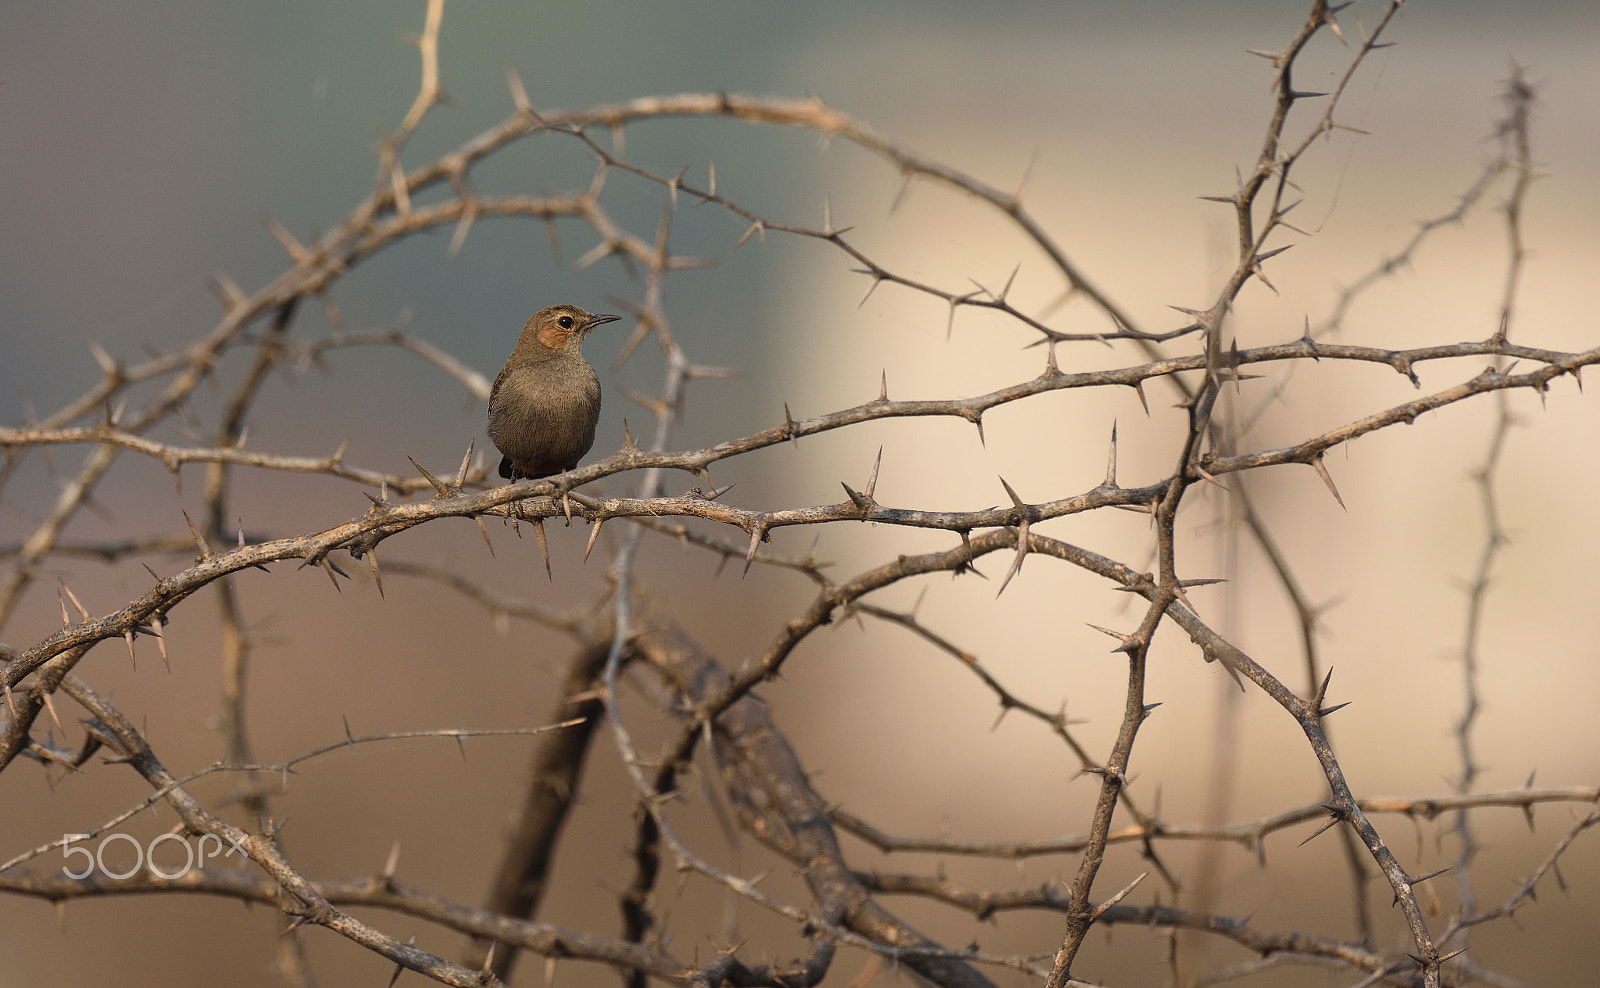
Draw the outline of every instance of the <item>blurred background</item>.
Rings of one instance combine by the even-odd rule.
[[[402,156],[409,167],[429,161],[512,113],[504,71],[514,67],[540,110],[694,90],[818,97],[907,146],[1007,191],[1027,178],[1027,205],[1081,269],[1149,331],[1182,324],[1170,305],[1206,308],[1235,261],[1231,212],[1197,196],[1229,193],[1257,156],[1270,104],[1271,67],[1246,49],[1278,50],[1304,20],[1306,3],[958,4],[484,3],[447,5],[439,61],[452,104],[433,111]],[[13,426],[58,409],[100,379],[91,344],[125,360],[186,345],[220,318],[204,279],[218,271],[252,292],[287,266],[263,215],[305,240],[336,223],[372,188],[378,135],[396,128],[416,90],[423,3],[11,3],[0,17],[0,417]],[[1333,136],[1298,171],[1297,245],[1268,266],[1280,294],[1249,286],[1229,328],[1244,346],[1291,340],[1428,218],[1446,213],[1482,169],[1514,64],[1539,88],[1534,153],[1543,170],[1524,215],[1529,258],[1511,338],[1548,349],[1587,350],[1600,338],[1586,293],[1600,264],[1600,15],[1591,3],[1410,3],[1352,85],[1337,119],[1366,132]],[[1466,595],[1485,532],[1472,472],[1488,452],[1493,400],[1465,403],[1345,446],[1327,460],[1348,511],[1304,467],[1258,472],[1251,488],[1313,601],[1327,602],[1321,658],[1335,668],[1333,738],[1358,796],[1444,794],[1455,776]],[[884,286],[858,306],[867,283],[838,251],[774,234],[732,250],[746,224],[707,207],[674,213],[674,250],[719,261],[669,282],[667,310],[690,358],[740,376],[694,383],[673,447],[694,448],[777,424],[875,398],[882,374],[894,399],[974,395],[1035,376],[1045,358],[1022,329]],[[895,628],[847,623],[812,637],[763,693],[828,798],[892,831],[1027,840],[1083,831],[1097,787],[1045,729],[998,711],[967,670]],[[517,623],[502,635],[477,605],[400,576],[331,593],[320,572],[241,577],[258,652],[251,707],[258,757],[275,761],[354,732],[537,725],[547,717],[569,644]],[[1594,784],[1600,776],[1600,614],[1593,606],[1600,411],[1565,378],[1545,397],[1511,395],[1518,421],[1496,483],[1509,533],[1484,625],[1479,789]],[[1000,476],[1031,502],[1093,487],[1115,422],[1128,487],[1166,475],[1181,417],[1168,390],[1150,386],[1148,416],[1134,394],[1056,393],[992,412],[983,437],[954,420],[880,422],[736,460],[712,472],[747,507],[832,503],[864,483],[881,446],[880,504],[962,511],[1006,502]],[[900,176],[855,146],[726,121],[660,120],[628,128],[627,158],[718,191],[776,221],[855,226],[852,242],[895,271],[955,291],[1015,281],[1010,299],[1068,332],[1106,328],[1084,304],[1066,304],[1045,260],[983,209],[922,183],[890,214]],[[532,743],[429,742],[363,748],[307,765],[275,803],[291,859],[319,878],[374,874],[400,838],[400,879],[473,904],[483,898]],[[536,223],[480,220],[457,258],[446,260],[449,230],[414,238],[353,270],[332,292],[348,331],[401,327],[492,376],[531,311],[559,300],[608,311],[640,290],[613,261],[574,271],[594,234],[563,223],[559,256]],[[913,607],[1027,700],[1085,721],[1074,732],[1102,757],[1116,731],[1126,668],[1087,623],[1131,627],[1125,596],[1047,559],[1032,559],[999,600],[993,583],[943,578],[891,588],[877,603]],[[72,902],[0,898],[0,985],[273,983],[275,915],[205,899]],[[1241,696],[1177,634],[1155,650],[1149,699],[1170,701],[1143,729],[1134,792],[1172,821],[1245,820],[1324,799],[1325,785],[1295,725],[1255,691]],[[280,374],[263,393],[247,445],[268,452],[325,456],[348,438],[350,464],[408,474],[407,457],[448,472],[483,425],[484,406],[416,357],[371,347],[332,352],[322,367]],[[1341,341],[1394,348],[1483,338],[1493,332],[1506,269],[1501,191],[1351,311]],[[170,626],[171,675],[148,647],[136,672],[118,642],[97,648],[78,670],[136,720],[174,771],[219,758],[217,636],[211,604],[198,598]],[[730,666],[759,653],[813,592],[800,577],[756,568],[744,580],[706,554],[651,540],[641,556],[644,592]],[[1308,828],[1268,839],[1268,870],[1232,846],[1204,865],[1190,848],[1169,849],[1180,873],[1211,869],[1212,909],[1279,929],[1352,936],[1346,872],[1331,836],[1297,849]],[[552,527],[553,585],[529,541],[491,525],[497,555],[466,522],[430,525],[386,544],[386,556],[457,566],[507,593],[576,605],[593,599],[622,526],[608,526],[586,566],[583,529]],[[1195,594],[1197,606],[1293,688],[1305,689],[1293,615],[1257,552],[1231,553],[1221,500],[1202,494],[1190,506],[1188,560],[1234,582]],[[1526,983],[1572,983],[1600,963],[1593,835],[1565,859],[1570,888],[1474,935],[1474,957]],[[612,934],[632,820],[610,742],[604,741],[542,920]],[[133,772],[97,765],[66,779],[17,764],[0,779],[0,858],[98,823],[146,794]],[[1249,448],[1285,446],[1416,394],[1387,368],[1306,365]],[[183,532],[203,477],[125,455],[69,538]],[[233,509],[248,529],[277,535],[330,526],[366,509],[360,492],[326,478],[241,473]],[[1537,809],[1534,835],[1516,810],[1480,812],[1479,899],[1498,902],[1583,810],[1555,804]],[[581,190],[593,168],[578,144],[544,138],[519,144],[472,174],[483,192]],[[628,322],[587,345],[608,392],[595,458],[650,420],[620,389],[655,393],[662,362],[650,343],[619,368]],[[837,526],[778,534],[778,547],[831,560],[836,581],[896,554],[949,547],[949,536]],[[86,449],[29,458],[0,491],[0,545],[27,538]],[[1153,930],[1094,937],[1077,973],[1125,984],[1165,984],[1164,947]],[[1048,532],[1141,567],[1149,562],[1148,524],[1121,513],[1057,521]],[[135,559],[106,569],[49,559],[93,614],[114,610],[149,582]],[[328,984],[387,978],[389,965],[333,935],[310,931],[311,961]],[[1376,824],[1414,873],[1452,862],[1438,825],[1380,816]],[[722,895],[690,883],[673,915],[681,956],[708,955]],[[1072,874],[1075,857],[996,865],[944,861],[954,879],[1006,888]],[[979,934],[987,949],[1050,952],[1061,936],[1058,916],[1009,915]],[[647,237],[664,207],[656,186],[613,174],[604,203]],[[39,583],[0,641],[30,645],[60,622],[51,586]],[[971,920],[925,903],[889,904],[932,936],[965,944]],[[1301,89],[1331,89],[1349,52],[1323,37],[1295,78]],[[783,926],[745,907],[736,933],[780,955],[803,949]],[[1066,370],[1130,364],[1136,351],[1081,345],[1057,353]],[[452,958],[457,938],[397,916],[363,916]],[[1144,869],[1133,851],[1115,851],[1101,874],[1102,896]],[[1228,947],[1185,940],[1194,971],[1243,960]],[[1375,891],[1379,946],[1402,945],[1405,924]],[[1358,1],[1339,16],[1352,41],[1387,5]],[[1442,390],[1479,366],[1424,366],[1424,391]],[[200,436],[213,431],[225,385],[195,403]],[[294,336],[326,336],[327,315],[303,306]],[[163,808],[126,829],[148,838],[174,822]],[[568,984],[612,978],[608,971],[561,967]],[[647,741],[671,726],[639,702]],[[908,856],[885,867],[930,871],[934,862]],[[1303,969],[1247,982],[1299,985]],[[770,891],[800,895],[786,869]],[[1455,903],[1441,883],[1438,928]]]

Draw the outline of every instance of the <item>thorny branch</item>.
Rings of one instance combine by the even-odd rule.
[[[1494,559],[1504,541],[1493,483],[1516,389],[1538,393],[1600,361],[1600,347],[1572,353],[1510,341],[1525,256],[1522,215],[1532,181],[1529,84],[1514,76],[1500,153],[1457,203],[1341,294],[1329,315],[1296,339],[1245,349],[1228,341],[1228,320],[1252,280],[1276,291],[1264,272],[1299,190],[1290,175],[1341,122],[1339,101],[1402,6],[1397,0],[1352,44],[1338,7],[1316,0],[1292,40],[1272,53],[1273,104],[1257,162],[1220,201],[1234,210],[1239,256],[1218,295],[1174,329],[1146,329],[1100,287],[1014,195],[923,156],[819,101],[685,93],[572,111],[535,111],[514,72],[510,117],[427,165],[405,168],[401,153],[444,96],[437,62],[443,0],[430,0],[418,43],[423,81],[397,132],[381,140],[372,192],[343,219],[308,245],[268,222],[292,261],[282,275],[250,295],[219,274],[223,319],[186,348],[126,366],[97,348],[102,380],[40,421],[0,428],[1,489],[32,455],[86,444],[92,450],[27,538],[1,547],[0,629],[13,620],[50,560],[195,555],[128,602],[96,618],[61,581],[61,627],[22,647],[0,646],[0,771],[21,758],[78,771],[102,750],[143,777],[151,794],[95,832],[165,802],[189,832],[225,838],[247,854],[256,871],[196,871],[181,881],[72,879],[21,868],[58,844],[19,853],[0,867],[0,889],[49,900],[183,891],[276,905],[296,929],[318,925],[441,984],[498,984],[516,951],[603,963],[634,983],[818,985],[834,968],[841,946],[886,958],[939,985],[989,985],[986,967],[1054,985],[1082,984],[1073,967],[1092,927],[1120,923],[1193,931],[1237,943],[1258,959],[1214,976],[1219,981],[1285,962],[1327,963],[1381,982],[1434,986],[1457,981],[1445,967],[1473,927],[1514,915],[1597,817],[1582,816],[1502,905],[1478,910],[1470,872],[1476,845],[1469,812],[1600,800],[1592,785],[1477,793],[1473,742],[1480,630]],[[395,881],[392,867],[373,879],[314,880],[291,862],[270,819],[266,781],[329,748],[275,765],[256,765],[244,713],[252,648],[233,574],[287,561],[323,568],[338,587],[337,552],[366,563],[381,591],[378,545],[439,519],[490,517],[515,525],[555,518],[628,522],[599,606],[564,609],[502,593],[452,566],[390,560],[387,571],[432,581],[478,602],[500,626],[524,619],[567,634],[578,648],[558,705],[580,728],[543,740],[517,840],[503,864],[489,908],[473,908]],[[457,470],[411,476],[345,463],[346,445],[319,457],[247,451],[248,424],[270,371],[315,366],[331,348],[386,345],[417,356],[481,399],[488,378],[439,348],[402,330],[294,338],[299,305],[314,297],[342,328],[330,292],[350,270],[423,231],[450,226],[454,255],[480,218],[579,222],[599,238],[579,266],[613,259],[639,276],[628,355],[652,339],[665,363],[648,438],[556,478],[495,487],[470,451]],[[1480,479],[1489,535],[1471,589],[1456,793],[1394,801],[1357,795],[1323,723],[1335,709],[1315,657],[1316,613],[1242,484],[1264,466],[1309,465],[1339,497],[1324,457],[1355,439],[1485,395],[1499,403],[1498,427]],[[950,327],[963,308],[999,312],[1045,347],[1038,376],[969,397],[891,401],[886,390],[863,403],[728,436],[702,449],[674,449],[675,429],[693,383],[718,373],[693,361],[673,331],[665,290],[674,274],[701,262],[675,253],[672,226],[681,200],[736,218],[744,234],[728,248],[785,234],[839,253],[875,288],[886,283],[946,305]],[[1036,841],[900,836],[827,802],[755,688],[778,677],[815,632],[852,616],[899,626],[969,670],[1000,706],[1046,728],[1100,786],[1084,829]],[[1005,483],[996,507],[954,512],[880,503],[876,475],[835,504],[754,507],[711,483],[709,467],[799,439],[905,418],[955,417],[983,431],[985,414],[1059,391],[1134,387],[1144,402],[1148,380],[1173,386],[1187,411],[1169,474],[1130,488],[1118,484],[1115,434],[1106,478],[1089,489],[1027,502]],[[1068,298],[1081,298],[1106,324],[1100,332],[1065,332],[993,289],[956,289],[912,276],[860,246],[848,228],[785,223],[716,190],[630,162],[623,150],[628,125],[683,116],[797,127],[857,145],[912,182],[935,184],[1003,216],[1045,260]],[[933,619],[873,602],[874,594],[937,572],[968,578],[991,553],[1010,560],[1001,593],[1031,555],[1069,566],[1146,602],[1130,631],[1107,630],[1128,662],[1119,730],[1104,757],[1072,731],[1073,722],[1009,688],[976,651],[956,644]],[[1329,799],[1248,821],[1210,826],[1165,819],[1128,773],[1143,722],[1150,650],[1163,623],[1178,626],[1204,657],[1273,701],[1300,727],[1328,785]],[[1273,933],[1236,918],[1132,901],[1139,879],[1097,900],[1096,882],[1111,846],[1136,844],[1174,898],[1186,891],[1163,851],[1179,842],[1235,842],[1266,864],[1266,838],[1322,818],[1345,833],[1362,899],[1363,854],[1388,881],[1409,933],[1405,950],[1308,932]],[[1499,324],[1484,339],[1398,350],[1330,342],[1357,298],[1411,260],[1431,232],[1473,210],[1506,173],[1516,181],[1506,204],[1510,256]],[[164,767],[144,733],[79,674],[95,645],[153,636],[166,659],[165,630],[197,591],[218,588],[227,761],[180,777]],[[1297,609],[1310,679],[1304,696],[1207,623],[1188,596],[1200,579],[1179,518],[1191,491],[1232,476],[1247,524]],[[659,534],[737,565],[801,574],[816,594],[737,669],[723,668],[669,618],[646,605],[637,559],[645,540]],[[618,892],[624,931],[614,938],[541,924],[534,917],[595,734],[610,734],[637,801],[632,877]],[[794,924],[810,952],[790,961],[752,963],[731,946],[708,961],[670,950],[659,879],[665,863]],[[96,500],[122,453],[154,461],[178,479],[185,464],[206,464],[205,516],[182,532],[93,543],[65,538],[69,524]],[[1388,368],[1423,393],[1273,449],[1245,446],[1306,360]],[[284,535],[229,526],[239,467],[344,480],[369,489],[370,509],[322,530]],[[809,899],[793,902],[709,858],[674,816],[702,747],[741,832],[798,869]],[[869,873],[850,864],[839,830],[889,852],[1000,858],[1076,855],[1074,879],[1015,890],[966,888],[940,875]],[[916,930],[881,901],[889,895],[916,895],[983,918],[1014,908],[1062,913],[1061,942],[1022,953],[946,946]],[[949,533],[948,548],[902,554],[837,580],[812,553],[796,555],[771,544],[773,532],[847,522]],[[473,167],[538,134],[569,142],[597,162],[588,189],[567,195],[481,195],[470,184]],[[1421,823],[1452,814],[1459,906],[1442,935],[1431,932],[1415,888],[1434,875],[1408,874],[1371,821],[1395,813]],[[1152,520],[1153,573],[1039,530],[1043,524],[1106,508],[1142,511]],[[465,965],[420,950],[343,911],[356,904],[402,913],[472,937],[479,948]],[[158,439],[161,426],[194,417],[190,399],[234,349],[253,354],[207,442]],[[652,678],[678,730],[657,756],[644,753],[623,705],[625,671]],[[610,173],[660,187],[665,201],[655,230],[634,234],[606,206]],[[239,772],[256,834],[231,824],[190,790],[201,776]],[[1330,93],[1300,92],[1293,80],[1307,50],[1332,34],[1350,51]],[[1063,370],[1057,351],[1082,342],[1132,345],[1145,359],[1098,371]],[[1280,372],[1237,424],[1215,413],[1222,388],[1249,380],[1246,367]],[[77,750],[40,729],[65,730],[54,697],[68,698],[90,716]],[[1493,360],[1480,374],[1423,390],[1421,371],[1445,375],[1461,357]],[[634,485],[627,495],[585,493],[579,487],[615,475]],[[667,470],[693,474],[704,486],[667,496]],[[1312,99],[1321,108],[1297,141],[1287,129]],[[1460,961],[1462,977],[1499,977],[1474,961]],[[286,971],[308,963],[292,946]],[[1163,352],[1193,339],[1198,351]]]

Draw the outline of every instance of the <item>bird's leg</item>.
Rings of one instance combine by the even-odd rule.
[[[532,516],[526,513],[525,505],[526,497],[520,497],[506,504],[506,517],[514,531],[520,539],[520,529],[518,525],[519,520],[532,520]],[[515,478],[510,482],[513,486],[521,482],[524,478]]]
[[[567,480],[568,472],[563,471],[551,479],[559,494],[563,513],[568,527],[570,527],[572,519],[572,503],[570,496],[571,486]]]

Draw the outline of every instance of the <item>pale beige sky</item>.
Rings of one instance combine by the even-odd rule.
[[[1243,51],[1282,43],[1300,16],[1298,5],[1235,4],[977,5],[451,4],[444,31],[444,78],[458,105],[439,110],[413,148],[416,164],[508,115],[503,68],[516,66],[538,106],[565,106],[682,89],[817,94],[909,146],[1007,188],[1032,166],[1029,206],[1093,280],[1153,329],[1174,325],[1170,305],[1207,305],[1232,249],[1224,208],[1195,197],[1231,191],[1234,169],[1254,159],[1269,94],[1266,64]],[[98,376],[91,341],[122,357],[193,339],[218,316],[202,279],[220,269],[251,291],[281,270],[285,257],[257,219],[265,212],[301,236],[335,222],[369,187],[376,127],[393,127],[414,91],[417,5],[186,5],[8,5],[0,17],[0,421],[55,407]],[[1515,58],[1542,88],[1534,141],[1545,170],[1526,210],[1530,258],[1516,338],[1567,350],[1593,347],[1598,331],[1585,295],[1600,264],[1597,21],[1590,4],[1415,4],[1349,96],[1349,121],[1371,134],[1339,137],[1309,160],[1299,222],[1316,232],[1270,266],[1281,296],[1249,288],[1232,324],[1246,344],[1291,339],[1351,280],[1447,206],[1483,162],[1498,88]],[[1335,692],[1358,701],[1334,725],[1360,794],[1443,792],[1451,775],[1463,595],[1482,532],[1469,473],[1489,441],[1490,403],[1479,401],[1364,440],[1328,459],[1348,510],[1339,510],[1309,467],[1264,472],[1256,489],[1312,599],[1330,602],[1323,660],[1336,666]],[[875,397],[883,371],[893,398],[977,393],[1036,374],[1044,358],[1003,321],[964,314],[947,341],[944,310],[886,287],[858,309],[863,282],[837,253],[773,239],[726,256],[742,225],[684,209],[680,250],[725,260],[674,285],[668,305],[691,357],[746,373],[697,386],[677,444],[700,445],[755,429]],[[995,704],[962,669],[894,630],[846,623],[818,637],[766,694],[831,796],[911,831],[1042,836],[1079,828],[1090,787],[1049,733],[1014,717],[990,733]],[[1564,380],[1542,405],[1524,394],[1499,490],[1511,534],[1485,629],[1484,787],[1591,783],[1600,772],[1592,566],[1600,530],[1593,503],[1600,414]],[[474,607],[421,608],[392,580],[387,604],[364,587],[332,601],[318,574],[258,597],[260,632],[283,642],[260,665],[262,747],[279,757],[337,735],[341,715],[368,729],[537,720],[563,646],[497,635]],[[823,504],[862,484],[881,445],[880,502],[971,508],[1004,502],[1003,477],[1025,498],[1090,488],[1102,475],[1112,421],[1120,428],[1122,480],[1139,484],[1168,470],[1176,411],[1155,387],[1148,419],[1133,395],[1056,394],[991,414],[983,446],[968,425],[940,421],[886,423],[751,458],[734,496],[762,506],[783,495]],[[1060,289],[1044,263],[987,216],[923,186],[890,218],[895,175],[842,144],[821,152],[811,135],[664,123],[629,133],[631,156],[702,181],[715,159],[721,190],[790,222],[821,223],[821,198],[876,258],[946,286],[1001,285],[1020,261],[1014,297],[1042,310]],[[485,372],[499,365],[525,315],[556,293],[586,304],[638,291],[616,268],[569,271],[589,242],[574,230],[558,262],[537,236],[484,222],[450,265],[439,235],[377,259],[336,290],[351,329],[387,328],[409,310],[411,330]],[[1124,597],[1047,559],[1032,559],[1000,600],[994,582],[928,580],[923,613],[1032,701],[1086,719],[1081,736],[1103,747],[1119,710],[1123,667],[1093,623],[1127,627]],[[463,837],[456,807],[482,807],[465,839],[492,848],[525,750],[485,750],[486,774],[427,762],[437,805],[362,788],[363,755],[306,775],[292,797],[298,854],[336,874],[372,871],[401,832],[414,878],[472,901],[488,860],[464,869],[421,849]],[[407,359],[333,360],[331,374],[274,383],[253,445],[322,456],[350,437],[352,461],[398,472],[407,456],[453,465],[484,415],[453,383]],[[1257,693],[1219,709],[1226,680],[1176,634],[1158,650],[1150,699],[1168,701],[1142,739],[1137,768],[1176,819],[1200,815],[1217,709],[1233,718],[1243,769],[1233,819],[1321,798],[1303,739]],[[141,972],[157,984],[206,983],[217,963],[271,984],[259,918],[182,956],[104,914],[74,908],[65,934],[46,905],[0,900],[0,953],[24,939],[52,945],[26,976],[66,984]],[[1503,269],[1504,236],[1492,210],[1454,230],[1352,316],[1344,341],[1396,347],[1487,336]],[[662,551],[646,557],[656,602],[684,613],[731,665],[748,657],[811,590],[768,573],[711,579],[711,561]],[[173,679],[154,681],[108,647],[89,668],[191,765],[216,757],[212,618],[195,611]],[[1412,395],[1392,371],[1303,366],[1261,444],[1291,442]],[[1242,645],[1298,688],[1300,663],[1280,595],[1252,553],[1231,588],[1194,592],[1208,616],[1229,614]],[[110,813],[89,786],[6,776],[0,828],[10,847]],[[272,476],[239,502],[252,527],[283,528],[365,509],[359,496]],[[493,561],[467,526],[435,526],[406,547],[526,589],[532,548],[497,528]],[[616,389],[654,385],[648,356],[612,372],[623,334],[590,342],[609,394],[596,456],[645,418]],[[129,466],[118,522],[179,531],[196,475],[176,503],[165,470]],[[945,545],[950,539],[839,525],[818,548],[840,576],[891,552]],[[1137,515],[1058,522],[1051,533],[1145,565],[1150,531]],[[485,168],[483,187],[543,190],[587,179],[581,155],[554,165],[530,152]],[[0,541],[18,538],[54,495],[42,468],[10,481]],[[602,566],[581,566],[582,531],[555,530],[556,600],[581,600]],[[565,916],[612,923],[611,889],[588,873],[566,876]],[[1241,854],[1229,859],[1230,908],[1287,896]],[[1224,569],[1201,496],[1185,529],[1198,577]],[[646,230],[660,212],[651,195],[614,180],[612,206]],[[461,666],[529,686],[485,697],[451,692]],[[1493,866],[1509,876],[1552,839],[1548,816],[1533,846],[1509,836]],[[144,575],[131,570],[73,585],[100,609]],[[591,859],[614,865],[629,835],[588,819]],[[214,919],[204,905],[149,910],[157,932]],[[1063,367],[1133,362],[1126,350],[1062,348]],[[56,602],[44,596],[8,637],[57,626]],[[349,842],[338,831],[378,806],[386,829]],[[1325,859],[1308,856],[1288,881],[1305,900]],[[1345,50],[1330,44],[1303,81],[1319,89]],[[108,947],[104,955],[60,957],[84,929]],[[1433,390],[1477,371],[1443,366],[1423,373]],[[1342,23],[1374,19],[1383,5],[1358,2]],[[1075,328],[1095,320],[1072,307],[1054,317]],[[593,798],[624,797],[605,775]],[[883,596],[910,607],[920,586]],[[1540,940],[1509,955],[1538,961]]]

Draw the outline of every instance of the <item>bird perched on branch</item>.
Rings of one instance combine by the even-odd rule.
[[[498,475],[513,480],[542,478],[573,469],[593,445],[601,404],[601,391],[595,369],[582,357],[581,344],[594,327],[618,320],[620,316],[592,314],[577,306],[562,304],[542,309],[528,320],[512,353],[493,384],[488,405],[488,435],[503,456]]]

